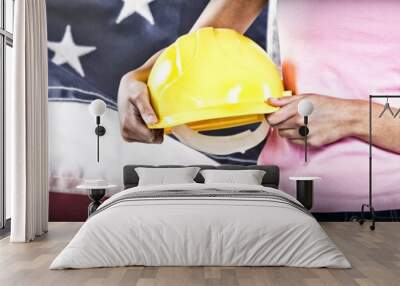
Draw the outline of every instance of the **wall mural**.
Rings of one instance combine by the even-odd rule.
[[[128,143],[121,136],[117,100],[119,84],[122,76],[140,66],[156,52],[174,43],[178,37],[187,33],[209,1],[162,0],[80,1],[63,1],[47,0],[49,74],[50,220],[63,221],[85,220],[88,202],[87,194],[75,187],[84,179],[101,178],[122,187],[122,167],[127,164],[214,164],[277,164],[281,169],[281,189],[291,194],[295,193],[295,183],[289,180],[289,176],[317,176],[323,179],[316,183],[315,210],[322,219],[348,219],[368,199],[368,143],[353,128],[366,129],[366,124],[356,125],[355,115],[347,122],[349,110],[359,110],[366,120],[369,113],[361,112],[371,92],[400,92],[400,87],[387,82],[390,78],[398,80],[400,74],[387,61],[377,62],[370,59],[380,55],[379,45],[361,33],[364,27],[374,38],[381,32],[376,26],[366,26],[362,18],[354,20],[359,30],[350,32],[354,43],[348,41],[342,33],[329,26],[319,28],[307,26],[307,8],[321,9],[327,20],[342,17],[345,24],[349,14],[336,12],[333,2],[330,12],[325,11],[313,0],[299,5],[282,1],[275,10],[278,30],[267,19],[267,6],[245,34],[265,50],[267,34],[266,27],[269,22],[269,39],[274,39],[268,49],[283,77],[283,88],[296,96],[269,102],[283,110],[268,117],[268,121],[274,128],[267,127],[257,145],[233,151],[228,147],[209,149],[195,148],[202,139],[193,133],[166,134],[162,144]],[[385,142],[374,145],[375,166],[373,174],[375,179],[374,194],[376,208],[394,217],[400,205],[400,194],[396,189],[400,180],[395,178],[399,170],[400,157],[396,149],[388,148]],[[304,163],[304,148],[296,130],[289,126],[303,123],[292,121],[297,110],[298,94],[313,102],[315,109],[310,118],[310,140],[309,161]],[[101,98],[107,105],[107,110],[100,120],[107,132],[100,139],[100,163],[96,158],[96,121],[88,109],[88,103]],[[221,74],[255,79],[261,73],[246,74],[246,65],[256,68],[258,60],[238,58],[226,62],[227,70]],[[224,122],[226,128],[204,131],[199,134],[213,136],[228,136],[239,133],[260,130],[258,120],[249,120],[246,125],[228,124]],[[170,67],[160,60],[156,64],[161,72],[153,74],[153,92]],[[237,102],[247,92],[243,86],[227,90],[228,100]],[[271,83],[267,82],[268,88],[261,91],[267,101],[271,91]],[[359,68],[361,63],[365,66],[375,65],[376,69]],[[228,55],[229,46],[220,48]],[[216,73],[216,68],[210,62],[210,69]],[[243,47],[250,44],[243,38]],[[366,4],[365,14],[371,13]],[[398,102],[393,101],[392,106],[399,106]],[[364,41],[366,46],[357,46]],[[116,188],[110,194],[121,190]]]

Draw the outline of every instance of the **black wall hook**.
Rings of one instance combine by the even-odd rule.
[[[106,130],[104,126],[99,125],[99,127],[98,125],[95,129],[95,134],[99,136],[104,136],[106,132]]]

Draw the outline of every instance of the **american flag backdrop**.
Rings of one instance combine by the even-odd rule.
[[[125,73],[143,64],[151,55],[175,41],[177,37],[188,32],[208,2],[204,0],[189,1],[181,0],[92,0],[84,1],[72,0],[68,1],[51,0],[47,2],[48,24],[49,86],[49,101],[69,101],[87,103],[97,98],[101,98],[107,103],[109,108],[116,109],[117,91],[120,78]],[[235,154],[228,156],[222,156],[206,155],[212,157],[220,163],[251,164],[256,162],[261,145],[243,154]],[[261,46],[265,48],[267,7],[246,34]],[[233,130],[220,131],[216,134],[224,134],[232,132],[239,132],[238,127]],[[239,129],[249,129],[244,127]]]

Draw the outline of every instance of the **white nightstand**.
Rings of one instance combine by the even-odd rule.
[[[97,182],[90,183],[92,182],[86,182],[83,184],[77,186],[77,189],[84,189],[88,190],[88,195],[91,201],[91,202],[88,207],[88,216],[90,216],[101,204],[101,199],[105,196],[107,188],[108,189],[110,189],[118,187],[117,185],[111,185],[101,180],[93,180]]]
[[[304,207],[309,210],[313,207],[313,183],[315,180],[319,180],[322,178],[318,177],[289,177],[290,180],[296,181],[296,199],[303,204]]]

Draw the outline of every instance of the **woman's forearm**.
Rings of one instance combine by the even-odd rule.
[[[226,28],[233,29],[241,33],[244,33],[260,13],[267,2],[267,0],[211,0],[202,13],[190,31],[193,31],[203,27]]]
[[[372,107],[372,145],[397,153],[400,153],[400,125],[398,119],[394,119],[388,110],[380,119],[379,116],[385,106],[373,102]],[[344,115],[347,119],[345,128],[348,135],[355,137],[367,142],[369,141],[369,102],[364,100],[349,100]],[[392,108],[393,112],[397,112],[397,109]]]

